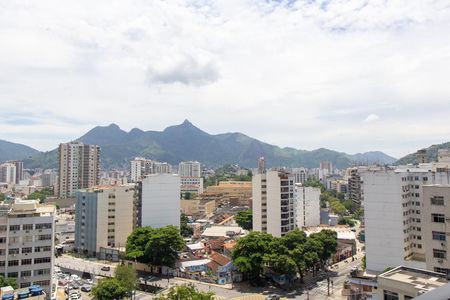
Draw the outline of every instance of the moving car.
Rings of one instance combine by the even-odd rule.
[[[108,266],[104,266],[100,269],[103,271],[110,271],[110,267]]]

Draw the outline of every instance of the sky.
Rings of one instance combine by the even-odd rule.
[[[51,150],[60,143],[77,138],[94,126],[115,123],[127,131],[136,127],[145,130],[160,130],[188,119],[195,125],[208,133],[239,132],[272,144],[310,150],[323,147],[350,153],[378,150],[399,157],[432,144],[450,141],[450,2],[446,0],[221,0],[137,0],[17,1],[0,1],[0,139],[26,144],[40,150]]]

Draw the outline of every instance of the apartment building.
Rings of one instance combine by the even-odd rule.
[[[76,193],[75,245],[75,249],[79,252],[91,256],[100,257],[102,253],[112,248],[119,249],[125,247],[127,238],[134,228],[134,208],[135,184],[128,184],[126,185],[117,186],[93,187],[88,189],[80,190]]]
[[[353,202],[359,206],[361,206],[363,199],[362,182],[361,173],[367,170],[367,168],[361,167],[355,167],[353,168],[348,168],[346,172],[346,176],[348,177],[348,183],[347,187],[348,191],[348,199],[353,201]]]
[[[0,274],[5,277],[12,277],[16,279],[20,288],[25,288],[34,285],[41,285],[48,295],[51,289],[54,259],[55,217],[56,210],[54,205],[42,205],[36,200],[26,200],[16,199],[12,205],[0,205]]]
[[[378,170],[368,170],[362,173],[363,181],[365,216],[365,222],[367,269],[374,272],[380,272],[386,268],[401,265],[426,269],[426,250],[424,228],[425,220],[431,218],[430,214],[424,215],[424,205],[426,201],[423,197],[423,186],[431,184],[448,184],[450,178],[448,172],[432,172],[433,164],[421,164],[416,166],[411,165],[394,168],[385,168]]]
[[[448,224],[450,224],[450,185],[434,184],[436,185],[423,185],[423,222],[422,237],[425,250],[426,266],[428,270],[446,274],[447,278],[450,278],[450,256],[448,256],[450,249],[449,241],[450,231]]]
[[[41,185],[44,187],[52,187],[56,185],[57,184],[58,176],[57,172],[53,170],[45,170],[41,177]]]
[[[308,180],[308,170],[305,168],[292,168],[291,172],[294,176],[294,182],[297,183],[302,183],[302,184]]]
[[[0,164],[0,182],[2,183],[11,184],[15,184],[16,182],[17,171],[16,166],[14,163],[6,162],[7,163]]]
[[[166,162],[160,162],[140,157],[136,157],[135,159],[131,161],[131,169],[130,176],[132,182],[137,182],[143,179],[146,175],[166,173],[169,174],[172,172],[172,166]]]
[[[198,195],[202,194],[204,192],[203,179],[202,177],[181,177],[180,180],[181,185],[180,190],[181,188],[181,193],[185,193],[187,192],[194,193]]]
[[[59,167],[58,190],[58,194],[60,198],[74,197],[75,193],[78,189],[89,188],[99,184],[100,176],[100,147],[96,145],[90,145],[79,142],[71,142],[69,143],[64,143],[59,145]]]
[[[180,162],[178,168],[178,173],[180,177],[201,177],[201,164],[197,161],[183,161],[185,162]]]
[[[254,175],[252,180],[253,210],[253,229],[256,231],[266,232],[278,237],[282,236],[296,228],[295,222],[294,193],[294,175],[280,171],[267,171],[262,173]]]
[[[321,192],[320,188],[309,187],[305,187],[300,184],[295,184],[294,192],[294,196],[295,200],[294,203],[296,213],[295,217],[296,221],[296,225],[298,228],[318,226],[320,225],[320,198]]]
[[[144,177],[140,185],[140,189],[138,199],[136,203],[136,226],[150,226],[156,228],[162,227],[169,225],[180,226],[180,177],[176,174],[152,174]]]

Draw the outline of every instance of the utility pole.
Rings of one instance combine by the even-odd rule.
[[[329,276],[328,269],[326,269],[327,281],[327,295],[330,296],[330,280]]]

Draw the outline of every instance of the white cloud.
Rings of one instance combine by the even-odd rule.
[[[85,0],[64,2],[53,0],[32,2],[2,1],[0,5],[0,102],[3,112],[18,118],[0,118],[0,138],[24,143],[43,149],[49,149],[61,142],[82,134],[90,126],[115,122],[126,129],[137,128],[159,130],[188,118],[195,124],[209,132],[240,131],[273,144],[308,149],[327,147],[349,152],[380,150],[399,156],[429,144],[450,140],[450,130],[446,124],[450,108],[450,87],[446,78],[450,64],[450,37],[447,30],[450,26],[450,8],[445,0],[402,0],[398,1],[348,0],[327,1],[191,0],[156,1],[136,0],[132,2],[98,0],[94,2]],[[364,118],[373,119],[370,115],[383,116],[383,122],[370,122],[363,126],[358,126]],[[52,136],[42,134],[42,130],[58,133]]]
[[[377,115],[375,114],[371,114],[367,116],[364,121],[366,123],[370,123],[378,120],[381,118]]]

